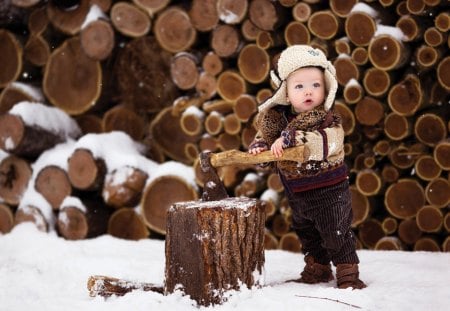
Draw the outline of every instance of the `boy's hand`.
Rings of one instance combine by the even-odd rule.
[[[267,148],[265,147],[257,147],[249,149],[248,153],[255,155],[267,150]]]
[[[282,156],[283,152],[283,137],[280,137],[272,144],[271,149],[272,154],[277,158]]]

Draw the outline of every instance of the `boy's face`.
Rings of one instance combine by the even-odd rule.
[[[288,100],[297,113],[308,111],[322,104],[323,104],[326,92],[325,87],[323,71],[318,68],[312,67],[308,67],[304,68],[300,68],[289,75],[287,79],[287,90]]]

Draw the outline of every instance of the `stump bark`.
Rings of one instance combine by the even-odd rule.
[[[255,199],[243,198],[228,198],[223,200],[206,202],[198,201],[175,203],[168,212],[166,246],[165,293],[172,293],[181,286],[182,290],[200,305],[205,306],[222,303],[224,299],[224,292],[231,290],[237,290],[242,286],[250,287],[261,285],[264,260],[264,233],[265,217],[264,208],[260,202]]]

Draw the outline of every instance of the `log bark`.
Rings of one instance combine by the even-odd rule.
[[[142,217],[136,210],[128,208],[120,208],[113,213],[110,217],[108,222],[108,226],[107,233],[115,237],[128,240],[139,240],[148,238],[150,233]]]
[[[151,291],[163,294],[163,286],[152,284],[154,283],[147,283],[132,281],[105,276],[95,275],[94,276],[90,276],[87,282],[87,288],[89,292],[89,296],[92,297],[100,296],[103,297],[109,297],[113,295],[122,296],[134,290]]]
[[[65,141],[66,137],[61,136],[61,133],[53,133],[41,127],[27,124],[25,122],[20,115],[6,113],[0,116],[0,149],[18,156],[30,158],[34,158],[36,157],[46,150],[51,148],[61,142]]]
[[[220,304],[225,300],[225,293],[230,290],[237,290],[242,286],[251,287],[260,285],[264,262],[264,210],[259,202],[253,199],[241,198],[231,198],[225,200],[206,202],[187,202],[174,204],[169,211],[168,215],[166,245],[165,293],[172,293],[179,287],[200,305],[205,306]],[[190,244],[188,248],[183,246]]]
[[[14,226],[14,215],[11,209],[8,205],[1,203],[0,204],[0,232],[1,234],[5,234],[10,232]]]
[[[12,155],[10,155],[0,160],[0,197],[2,201],[10,205],[16,206],[19,204],[23,194],[27,188],[27,186],[32,174],[32,169],[29,163],[25,160]]]
[[[171,175],[166,175],[164,176],[158,177],[152,181],[145,187],[140,204],[141,213],[147,226],[155,232],[165,235],[167,228],[167,212],[174,203],[178,202],[198,200],[198,195],[197,190],[183,179],[177,176]]]
[[[130,167],[132,166],[124,166],[113,171],[105,176],[104,185],[103,184],[102,195],[103,199],[106,204],[117,209],[124,207],[134,207],[139,203],[146,181],[148,177],[147,173],[138,168]]]
[[[2,42],[0,49],[0,54],[4,56],[0,60],[0,67],[3,68],[0,73],[0,88],[4,88],[10,83],[17,80],[22,69],[22,57],[23,51],[21,45],[12,33],[4,29],[0,29],[0,42]]]
[[[107,169],[105,161],[103,159],[95,157],[91,150],[84,148],[77,148],[68,159],[68,167],[67,172],[70,183],[74,188],[82,190],[92,191],[100,189],[103,185],[104,180]]]

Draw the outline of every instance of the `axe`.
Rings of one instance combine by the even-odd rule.
[[[304,146],[297,146],[285,149],[284,149],[281,157],[275,157],[270,150],[264,151],[255,155],[246,152],[235,150],[230,150],[218,153],[212,153],[208,151],[205,151],[200,154],[200,166],[205,180],[202,197],[202,201],[214,201],[223,199],[228,197],[227,192],[217,173],[216,168],[228,165],[242,165],[257,164],[276,161],[289,161],[304,162]]]

